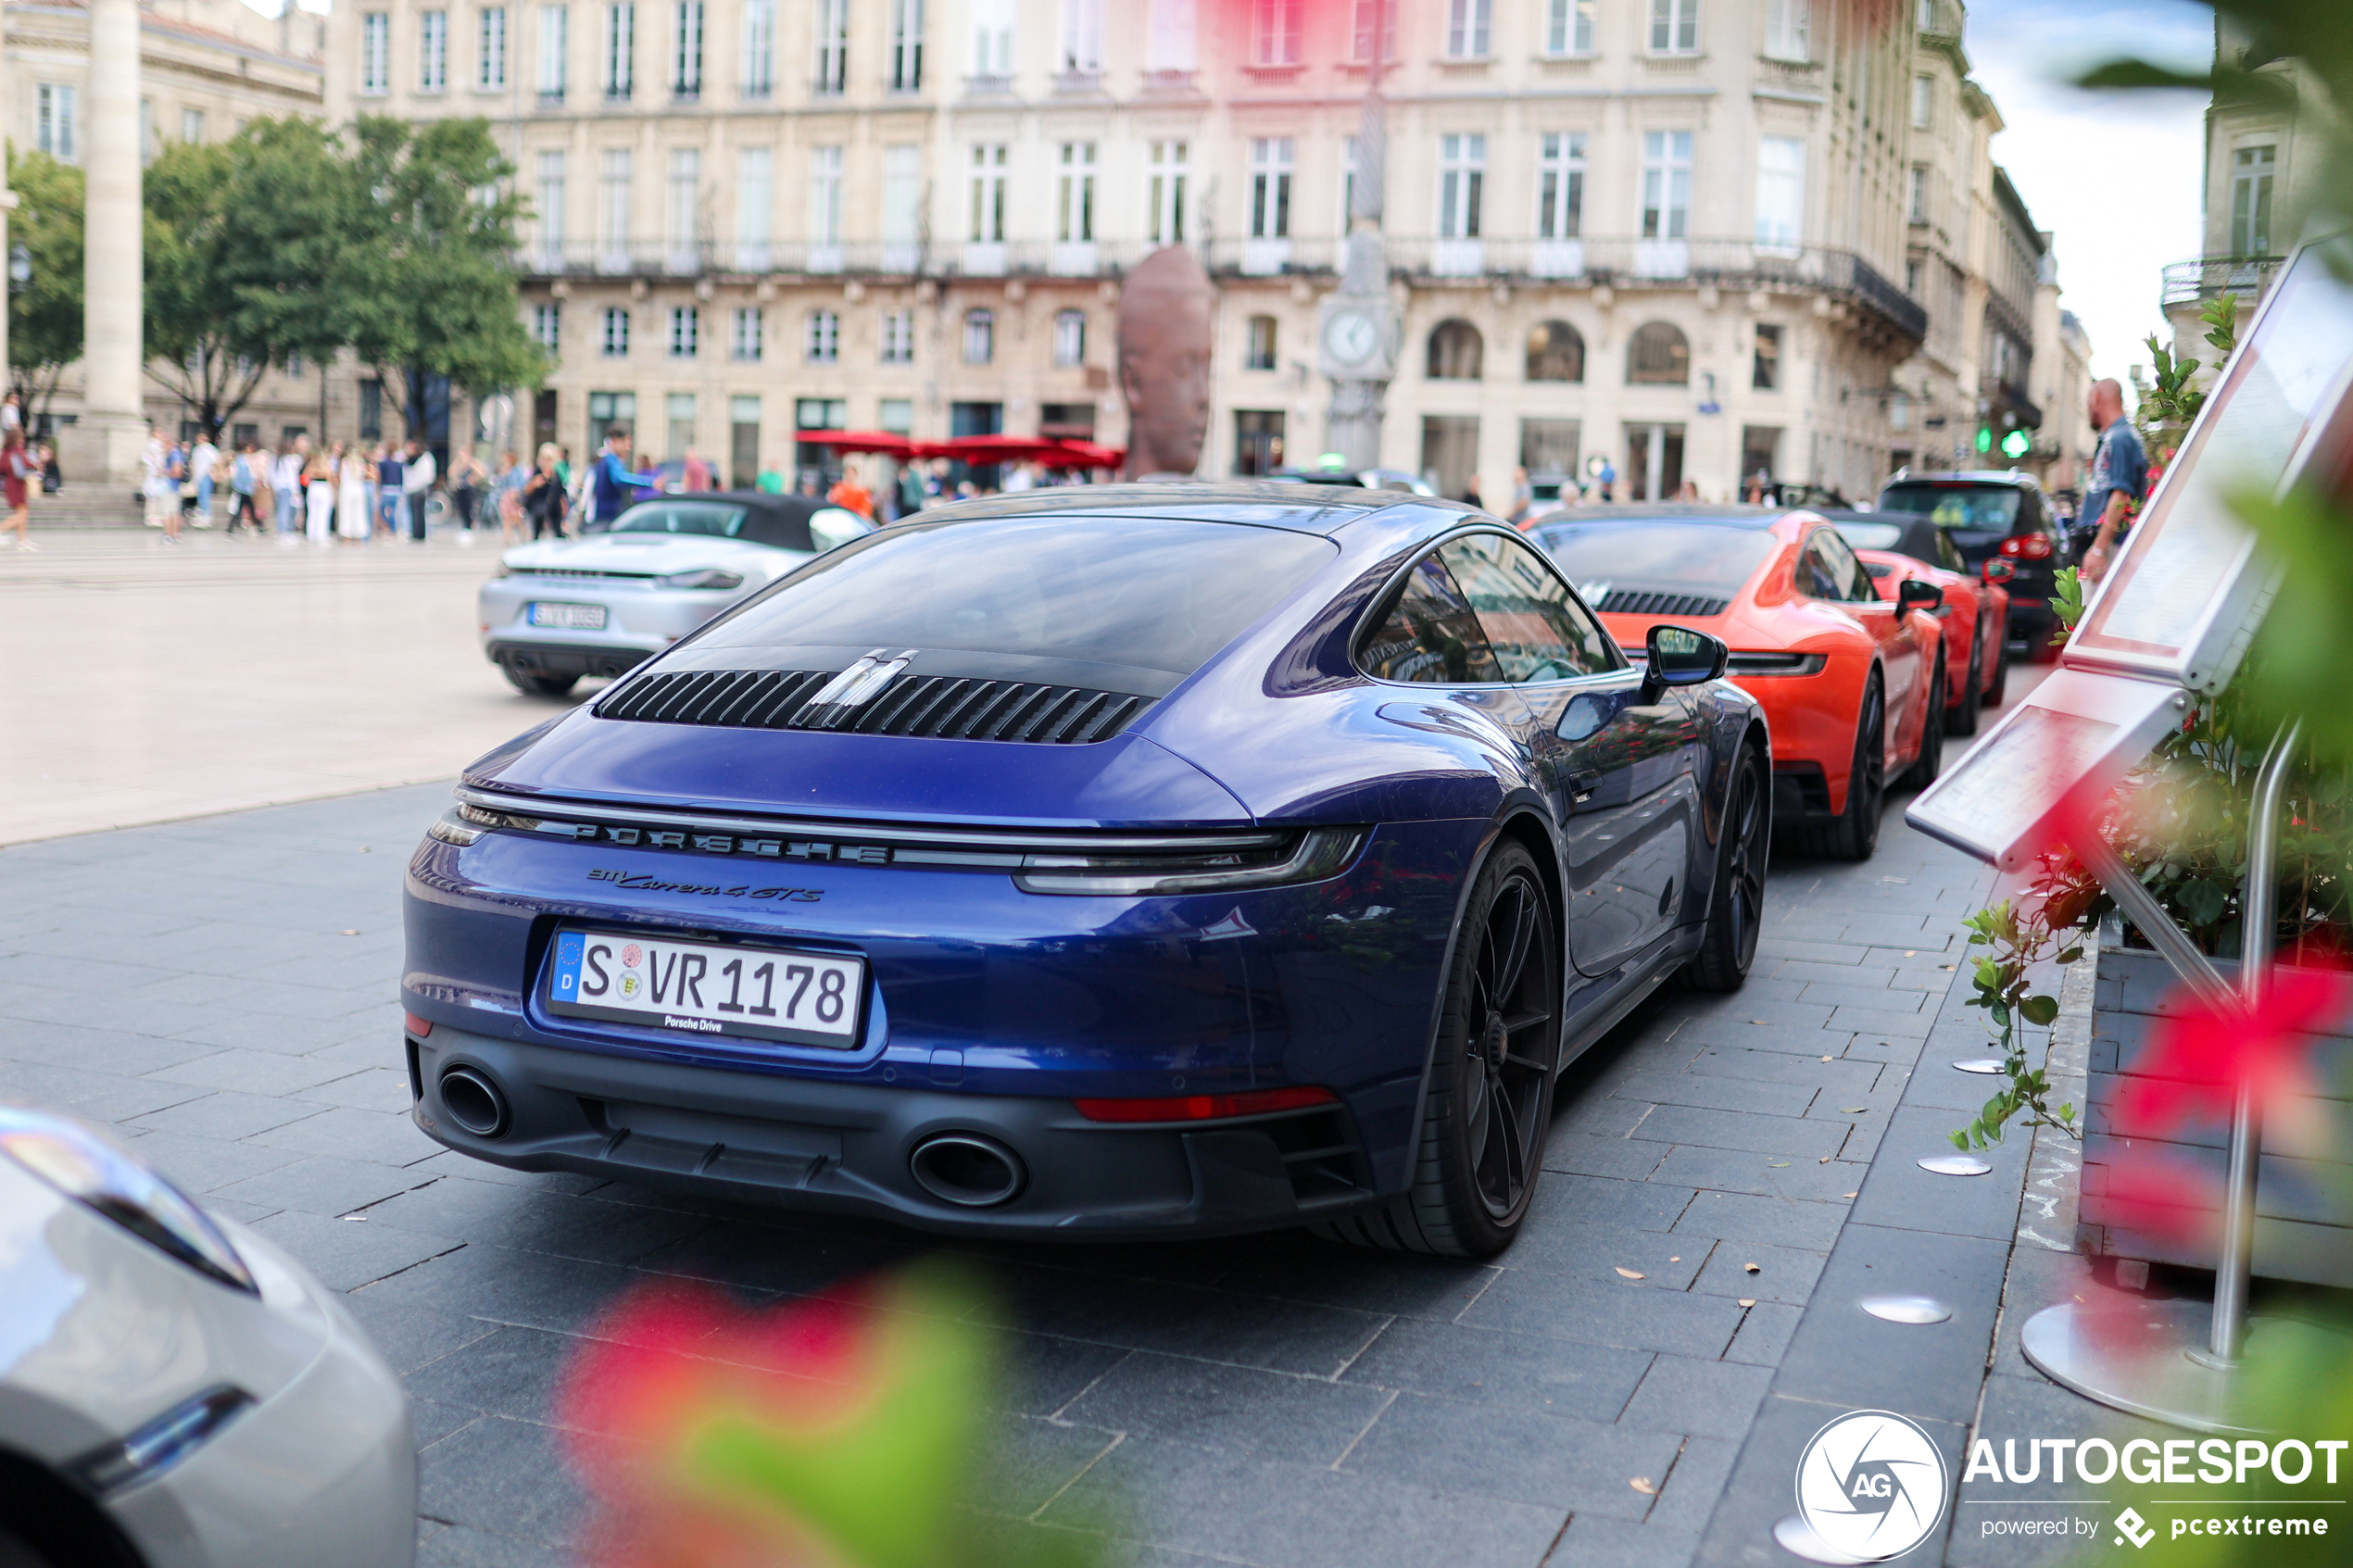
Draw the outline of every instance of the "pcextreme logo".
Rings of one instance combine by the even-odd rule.
[[[1909,1550],[1931,1535],[1943,1516],[1951,1484],[1944,1458],[1924,1430],[1905,1417],[1885,1411],[1860,1411],[1837,1418],[1818,1430],[1801,1456],[1796,1475],[1796,1500],[1801,1517],[1822,1543],[1857,1563],[1881,1562]]]

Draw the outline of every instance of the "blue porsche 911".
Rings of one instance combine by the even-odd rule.
[[[1667,624],[1629,659],[1539,550],[1489,516],[1436,499],[1314,486],[1157,485],[1042,491],[930,511],[818,557],[565,715],[479,759],[408,868],[406,1047],[418,1125],[471,1157],[1001,1237],[1129,1239],[1303,1225],[1366,1245],[1473,1257],[1507,1246],[1529,1208],[1561,1067],[1669,977],[1718,991],[1740,985],[1755,947],[1770,822],[1768,735],[1755,702],[1724,680],[1721,643]]]

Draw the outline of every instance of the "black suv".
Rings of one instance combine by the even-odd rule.
[[[1878,510],[1928,515],[1958,552],[1969,570],[1983,574],[1988,561],[2008,562],[2012,574],[2003,579],[2010,596],[2009,640],[2013,647],[2038,659],[2057,657],[2049,639],[2057,621],[2050,606],[2057,571],[2075,563],[2073,546],[2035,478],[2020,471],[1903,472],[1884,487],[1878,500]]]

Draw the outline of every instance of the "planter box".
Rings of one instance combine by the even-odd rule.
[[[2102,928],[2096,961],[2082,1154],[2079,1243],[2088,1253],[2212,1269],[2218,1259],[2219,1194],[2222,1191],[2230,1105],[2226,1091],[2208,1085],[2200,1118],[2165,1140],[2122,1137],[2115,1132],[2114,1105],[2127,1083],[2136,1076],[2176,977],[2161,957],[2150,949],[2126,947],[2113,916]],[[2274,1110],[2267,1122],[2259,1177],[2253,1273],[2259,1276],[2353,1288],[2353,1038],[2335,1034],[2315,1039],[2309,1061],[2319,1095]],[[2150,1230],[2147,1212],[2118,1202],[2109,1187],[2118,1161],[2128,1154],[2201,1176],[2216,1196],[2213,1204],[2178,1214],[2187,1236]],[[2217,971],[2235,984],[2236,962],[2216,961]]]

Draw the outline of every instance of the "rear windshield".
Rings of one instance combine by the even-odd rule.
[[[2021,493],[2008,485],[1949,486],[1922,484],[1891,486],[1879,497],[1880,509],[1929,515],[1940,529],[2010,532],[2019,515]]]
[[[1336,556],[1338,546],[1318,536],[1269,528],[1166,519],[1100,519],[1060,515],[898,526],[815,562],[711,633],[704,646],[878,646],[1019,656],[1134,667],[1180,677],[1190,673]]]
[[[1769,530],[1706,523],[1629,520],[1585,522],[1567,521],[1538,527],[1532,534],[1592,604],[1611,587],[1701,592],[1730,598],[1781,546]]]
[[[611,532],[706,535],[738,539],[783,549],[814,553],[831,547],[872,530],[871,522],[843,508],[827,507],[810,514],[798,509],[774,511],[717,502],[664,500],[643,503],[623,512]]]
[[[709,502],[662,501],[641,504],[625,510],[613,525],[613,533],[656,533],[736,537],[743,527],[747,508]]]

